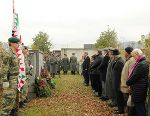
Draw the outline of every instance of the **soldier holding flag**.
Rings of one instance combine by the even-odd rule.
[[[12,37],[8,39],[10,49],[9,49],[7,57],[4,57],[6,58],[2,60],[5,62],[3,62],[6,67],[7,67],[6,73],[7,74],[2,77],[3,84],[2,89],[3,89],[2,96],[2,109],[1,107],[0,115],[5,116],[11,115],[13,116],[17,116],[17,105],[16,101],[17,97],[17,90],[18,92],[17,88],[19,72],[19,62],[17,54],[16,55],[16,50],[17,50],[19,45],[18,44],[20,40],[18,38]]]
[[[7,57],[6,56],[3,60],[7,68],[6,75],[5,74],[2,78],[3,85],[2,86],[3,91],[2,94],[2,104],[1,108],[0,115],[4,116],[7,115],[16,116],[17,114],[19,99],[19,92],[23,86],[25,82],[26,78],[25,69],[24,56],[22,53],[21,45],[22,41],[21,40],[21,36],[19,33],[19,22],[18,15],[15,11],[14,4],[14,0],[13,1],[13,24],[12,33],[12,37],[8,39],[10,49],[9,50]],[[19,45],[20,43],[20,47]]]

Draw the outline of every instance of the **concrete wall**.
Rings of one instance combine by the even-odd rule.
[[[97,50],[95,49],[91,49],[77,48],[62,48],[61,51],[62,58],[64,54],[68,54],[66,55],[70,58],[72,55],[72,53],[75,53],[76,58],[77,56],[77,58],[79,62],[82,58],[84,52],[88,52],[88,53],[90,57],[95,54],[96,54]]]

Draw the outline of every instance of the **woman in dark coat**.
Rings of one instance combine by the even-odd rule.
[[[146,100],[148,85],[149,66],[148,63],[143,55],[142,51],[139,49],[134,49],[131,54],[132,54],[132,55],[136,61],[136,62],[132,68],[129,74],[129,75],[128,79],[126,83],[129,87],[130,85],[131,91],[131,97],[135,107],[136,113],[137,116],[146,116],[145,100]]]

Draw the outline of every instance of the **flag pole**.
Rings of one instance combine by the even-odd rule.
[[[16,109],[18,111],[19,110],[19,96],[20,96],[20,93],[19,90],[17,89],[17,95],[16,95]],[[14,20],[14,15],[15,15],[15,6],[14,6],[14,0],[13,0],[13,20]],[[15,34],[12,33],[12,36],[15,36]],[[18,81],[17,81],[17,84],[18,84]],[[15,22],[13,21],[13,23]],[[17,79],[17,80],[19,80]]]
[[[13,15],[15,11],[14,6],[14,0],[13,1]]]

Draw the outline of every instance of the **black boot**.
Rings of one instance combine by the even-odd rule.
[[[18,116],[18,111],[16,109],[12,109],[10,113],[10,116]]]
[[[73,71],[73,75],[75,75],[75,71]]]
[[[26,98],[24,101],[24,103],[28,103],[29,100]]]
[[[24,102],[20,101],[22,102],[19,102],[19,108],[24,108],[26,106]]]

